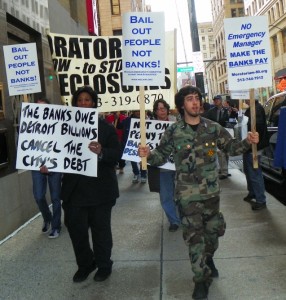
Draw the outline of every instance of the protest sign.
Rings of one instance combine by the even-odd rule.
[[[91,85],[98,93],[98,110],[101,112],[107,112],[127,110],[135,110],[139,108],[139,86],[127,86],[122,83],[122,36],[102,36],[98,37],[92,36],[81,36],[50,33],[48,37],[55,72],[57,76],[63,103],[67,105],[71,105],[71,97],[78,87],[85,85]],[[173,109],[174,107],[174,97],[176,90],[176,78],[174,54],[175,52],[175,41],[174,32],[167,32],[165,38],[165,49],[166,63],[164,71],[164,84],[160,85],[144,86],[144,97],[146,108],[152,110],[153,104],[157,99],[165,99]]]
[[[16,169],[37,170],[44,165],[51,171],[67,173],[75,173],[95,177],[97,176],[97,155],[89,150],[88,146],[91,141],[97,141],[98,133],[98,111],[95,109],[72,107],[57,105],[51,105],[28,103],[22,103],[21,112],[21,120],[19,128],[19,133]]]
[[[228,71],[228,80],[229,90],[244,90],[254,88],[265,87],[272,86],[271,55],[270,42],[267,16],[256,16],[254,17],[249,17],[229,18],[224,20],[224,24],[226,47],[226,52]]]
[[[28,94],[36,93],[41,91],[41,86],[38,63],[37,54],[36,43],[26,43],[24,44],[19,44],[3,46],[5,63],[9,93],[9,96]]]
[[[129,12],[123,14],[123,26],[122,51],[123,85],[141,86],[150,85],[160,85],[164,84],[165,78],[165,59],[164,55],[165,45],[165,27],[164,12]]]
[[[138,147],[140,143],[141,134],[140,131],[140,121],[137,119],[131,119],[130,128],[128,138],[123,152],[122,159],[136,162],[140,162],[141,158],[138,155]],[[146,144],[150,147],[150,151],[156,148],[159,144],[163,134],[168,127],[174,122],[170,121],[146,120],[145,124],[146,130]],[[175,170],[175,166],[171,155],[167,163],[161,166],[161,168]]]

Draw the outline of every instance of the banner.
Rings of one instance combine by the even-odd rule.
[[[123,152],[122,159],[130,161],[139,162],[142,160],[138,155],[138,147],[140,143],[140,120],[132,118],[131,120],[129,133],[127,141]],[[146,125],[146,143],[150,148],[151,151],[156,148],[159,144],[163,134],[168,127],[174,122],[170,121],[146,120],[145,127]],[[168,160],[168,162],[160,167],[161,168],[172,170],[175,170],[175,166],[171,155]]]
[[[89,150],[88,146],[91,141],[97,141],[98,133],[98,111],[94,109],[41,104],[27,103],[22,103],[21,114],[21,120],[19,128],[19,133],[16,168],[18,169],[35,170],[39,171],[40,167],[44,165],[51,171],[66,173],[76,173],[88,176],[97,177],[97,155]]]
[[[70,106],[72,94],[80,87],[86,85],[92,86],[97,92],[99,97],[98,108],[99,112],[107,112],[127,110],[139,110],[139,86],[125,86],[122,82],[122,36],[113,36],[109,37],[103,36],[96,37],[92,36],[75,36],[50,33],[48,37],[54,68],[59,84],[63,103]],[[175,42],[174,32],[167,32],[165,36],[165,56],[166,60],[165,69],[165,84],[160,86],[145,86],[145,108],[152,110],[154,101],[158,99],[165,99],[173,109],[174,107],[174,96],[176,91]]]
[[[36,43],[27,43],[25,44],[18,44],[3,46],[8,87],[9,91],[9,96],[28,94],[36,93],[41,91],[41,86],[38,63],[37,54]]]

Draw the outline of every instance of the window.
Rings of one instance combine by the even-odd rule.
[[[231,16],[233,17],[237,17],[237,14],[236,9],[231,9]]]
[[[8,165],[8,153],[7,136],[7,130],[1,128],[0,131],[0,168],[4,167]]]
[[[280,56],[279,55],[278,41],[277,36],[273,36],[272,41],[273,39],[273,43],[274,55],[276,57]]]
[[[202,36],[202,41],[205,42],[205,36]]]
[[[238,8],[238,16],[240,17],[244,16],[244,8]]]
[[[283,29],[282,32],[282,36],[283,46],[283,50],[285,54],[286,52],[286,29]]]
[[[111,3],[112,15],[120,15],[120,5],[119,0],[111,0]]]
[[[122,34],[122,30],[120,29],[116,29],[118,30],[113,30],[113,35],[116,36],[121,36]]]

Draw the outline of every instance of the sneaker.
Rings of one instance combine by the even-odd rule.
[[[252,210],[261,210],[266,208],[266,203],[260,203],[256,202],[252,204]]]
[[[147,178],[145,177],[141,177],[141,183],[146,183],[147,182]]]
[[[219,274],[217,268],[216,268],[212,257],[207,257],[206,260],[206,264],[210,269],[211,271],[211,275],[209,275],[213,278],[215,278],[219,277]]]
[[[219,179],[222,180],[229,178],[228,177],[228,175],[219,175]]]
[[[56,229],[52,229],[48,237],[52,239],[57,238],[58,238],[60,234],[60,230]]]
[[[178,230],[179,226],[176,224],[171,224],[169,227],[169,232],[176,232]]]
[[[132,181],[132,183],[138,183],[139,181],[139,176],[138,175],[134,175]]]
[[[49,231],[50,227],[50,222],[43,222],[42,231],[42,233],[47,233]]]
[[[252,202],[253,198],[254,200],[255,198],[249,195],[246,196],[242,199],[247,202]]]

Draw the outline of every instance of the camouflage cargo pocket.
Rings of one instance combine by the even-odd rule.
[[[218,214],[218,221],[217,232],[219,237],[224,235],[225,233],[226,227],[226,223],[223,215],[220,211]]]

